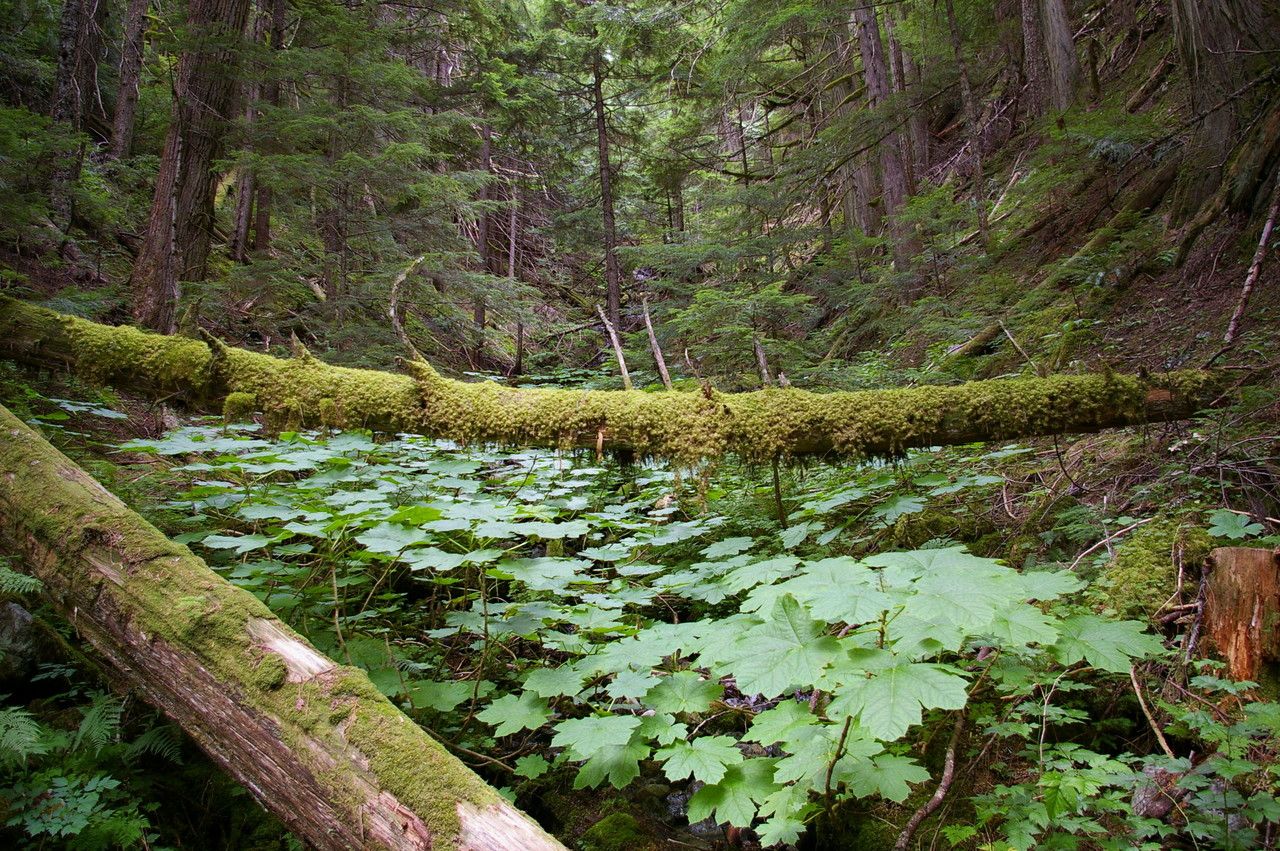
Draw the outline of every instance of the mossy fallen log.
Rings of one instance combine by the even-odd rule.
[[[247,407],[262,410],[274,428],[318,425],[428,434],[468,442],[522,445],[585,446],[689,461],[731,452],[756,460],[803,455],[841,457],[893,456],[909,448],[1098,430],[1188,417],[1218,396],[1222,377],[1205,371],[1186,371],[1145,378],[1108,373],[970,382],[956,386],[930,386],[893,390],[821,393],[779,388],[746,393],[599,391],[512,388],[489,382],[467,383],[444,378],[423,361],[408,363],[407,375],[330,366],[300,349],[293,358],[279,358],[209,342],[96,324],[0,296],[0,355],[42,365],[62,364],[80,376],[156,396],[182,396],[199,408],[226,401],[227,415],[242,416]]]
[[[175,721],[217,762],[312,848],[451,849],[524,851],[563,848],[384,698],[360,670],[335,664],[275,617],[259,600],[221,579],[187,549],[168,540],[28,427],[0,406],[0,544],[16,554],[44,584],[49,600],[122,677]]]

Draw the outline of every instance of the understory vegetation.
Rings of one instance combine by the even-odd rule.
[[[0,415],[0,513],[0,846],[48,849],[294,849],[332,842],[337,821],[367,846],[366,814],[451,849],[469,804],[580,851],[674,849],[1277,849],[1280,833],[1280,6],[1273,0],[484,0],[0,0]],[[269,695],[250,707],[303,802],[278,803],[216,741],[150,693],[141,675],[43,569],[57,547],[30,530],[42,526],[125,557],[57,566],[105,600],[142,560],[174,609],[118,618],[148,648],[225,650],[248,673],[212,693]],[[59,473],[155,525],[103,530],[41,493],[13,493],[38,462],[3,469],[22,441],[48,449],[25,421],[73,461]],[[306,678],[241,622],[217,624],[211,586],[321,663]],[[459,773],[427,777],[412,747],[385,762],[420,795],[401,801],[369,766],[389,727]],[[180,553],[202,590],[155,573],[159,548]],[[313,727],[339,731],[332,766],[297,744]],[[155,545],[143,559],[122,540],[142,527]],[[314,825],[289,810],[324,800]],[[376,709],[349,741],[361,699]],[[478,797],[451,799],[458,775]],[[1265,568],[1244,580],[1233,558]]]
[[[387,441],[359,431],[263,434],[260,425],[207,420],[168,429],[156,438],[128,438],[117,398],[48,399],[13,372],[4,395],[167,531],[310,638],[333,659],[365,669],[376,686],[508,796],[579,848],[662,847],[669,839],[700,848],[722,843],[824,847],[889,847],[942,783],[948,793],[911,841],[955,847],[1265,847],[1280,817],[1274,758],[1280,739],[1277,682],[1235,683],[1194,648],[1201,566],[1213,545],[1280,545],[1230,497],[1258,487],[1250,441],[1274,439],[1260,413],[1277,403],[1268,392],[1204,421],[1052,444],[952,447],[852,465],[745,465],[730,458],[691,468],[558,451],[485,449],[407,435]],[[10,836],[77,847],[165,846],[186,835],[237,847],[285,847],[287,838],[226,782],[211,791],[199,824],[176,824],[165,813],[179,771],[210,774],[177,729],[101,684],[100,675],[35,608],[53,646],[24,695],[2,715]],[[30,606],[39,583],[6,569],[4,592]]]

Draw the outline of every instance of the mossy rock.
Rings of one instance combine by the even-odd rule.
[[[602,818],[583,834],[577,846],[581,851],[657,851],[659,846],[633,815],[623,812],[616,812]]]

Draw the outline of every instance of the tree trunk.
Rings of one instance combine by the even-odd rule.
[[[233,105],[238,37],[243,33],[249,5],[248,0],[192,0],[188,8],[189,44],[178,63],[174,85],[172,114],[158,173],[148,226],[130,278],[134,317],[141,325],[167,333],[175,328],[180,280],[199,280],[204,274],[213,226],[216,183],[212,167],[222,148],[226,120]]]
[[[620,327],[621,284],[621,272],[616,250],[617,246],[617,237],[610,143],[603,87],[603,60],[600,49],[596,47],[592,54],[592,94],[597,140],[598,165],[601,196],[606,286],[606,313],[609,321],[615,329]]]
[[[519,194],[516,183],[513,181],[509,183],[510,205],[508,227],[507,265],[507,278],[512,292],[514,293],[517,274],[517,261],[519,218]],[[516,338],[513,375],[523,374],[524,347],[524,331],[522,298],[517,303]]]
[[[974,187],[973,194],[976,208],[979,238],[985,250],[990,244],[988,217],[985,200],[985,175],[982,146],[982,128],[979,121],[976,97],[972,89],[967,60],[964,53],[962,39],[954,12],[953,0],[944,0],[951,42],[959,72],[962,102],[966,117],[973,168],[972,180]]]
[[[117,92],[109,152],[111,157],[121,160],[129,155],[133,138],[139,94],[140,78],[145,51],[145,35],[149,0],[129,0],[126,12],[119,70],[119,84]]]
[[[482,271],[487,274],[493,273],[493,260],[490,242],[491,218],[488,210],[482,210],[479,217],[477,232],[477,247]],[[475,360],[478,365],[483,360],[484,332],[486,321],[486,299],[482,290],[473,297],[473,324],[475,340]],[[481,161],[480,166],[486,177],[486,183],[481,187],[479,197],[482,202],[489,200],[491,195],[488,183],[492,170],[492,129],[486,122],[482,127]]]
[[[1275,552],[1266,549],[1233,547],[1215,549],[1209,557],[1203,614],[1205,635],[1211,648],[1227,662],[1227,671],[1232,679],[1258,682],[1263,673],[1273,687],[1280,678],[1280,593],[1280,559]]]
[[[87,108],[95,99],[97,88],[97,58],[101,43],[101,29],[106,10],[105,0],[65,0],[59,27],[58,58],[50,116],[56,121],[67,124],[78,133],[83,127]],[[84,156],[83,144],[78,141],[74,150],[60,152],[52,176],[50,194],[50,208],[55,224],[62,228],[68,227],[72,214],[72,186],[78,179]]]
[[[280,70],[280,53],[285,48],[283,44],[286,24],[287,0],[271,0],[270,44],[275,60],[272,64],[264,89],[264,101],[274,107],[279,107],[281,102],[281,87],[278,77]],[[271,226],[272,188],[260,180],[256,189],[254,233],[254,251],[265,253],[271,251]]]
[[[883,206],[884,214],[890,219],[893,241],[893,252],[899,273],[909,270],[912,257],[919,251],[919,246],[896,220],[896,216],[908,199],[909,189],[900,134],[895,132],[879,143]],[[874,6],[864,6],[854,10],[853,16],[858,28],[858,36],[868,103],[873,110],[887,111],[890,94],[888,68]]]
[[[1022,71],[1026,87],[1023,108],[1029,118],[1036,118],[1043,114],[1045,106],[1047,69],[1045,59],[1044,43],[1040,21],[1039,0],[1020,0],[1021,30],[1023,44]]]
[[[174,544],[4,408],[0,409],[0,539],[43,582],[47,598],[130,685],[183,728],[203,750],[311,847],[322,849],[562,849],[561,845],[503,799],[379,693],[360,669],[333,664],[250,594],[227,583],[185,547]]]
[[[759,460],[778,454],[830,457],[893,456],[909,448],[1076,432],[1186,418],[1223,396],[1222,374],[1190,370],[1148,379],[1107,374],[971,382],[967,384],[880,391],[817,393],[794,389],[732,394],[671,393],[658,394],[507,388],[489,382],[467,383],[444,379],[423,362],[409,364],[412,376],[329,366],[308,355],[285,359],[191,339],[150,334],[130,327],[107,327],[0,295],[0,354],[43,367],[68,367],[81,377],[157,396],[184,398],[194,405],[208,405],[234,392],[252,394],[273,424],[319,425],[321,409],[336,412],[329,425],[437,435],[465,442],[596,446],[600,429],[606,429],[606,446],[679,459],[712,457],[729,451]]]
[[[889,46],[890,64],[893,80],[893,90],[900,100],[899,112],[906,110],[908,114],[908,124],[916,119],[921,110],[910,109],[909,102],[910,83],[907,74],[907,65],[909,61],[896,34],[896,10],[891,8],[885,14],[886,32]],[[895,133],[896,143],[902,157],[905,171],[906,193],[908,197],[913,196],[916,190],[917,155],[910,133]]]
[[[1051,105],[1058,110],[1066,109],[1074,104],[1079,80],[1079,64],[1074,45],[1074,35],[1065,0],[1042,0],[1041,13],[1043,38],[1049,74],[1049,91]]]

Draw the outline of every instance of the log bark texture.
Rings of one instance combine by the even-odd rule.
[[[284,359],[209,342],[94,323],[0,296],[0,355],[44,367],[63,366],[86,378],[155,396],[176,396],[205,409],[232,393],[250,394],[273,428],[321,425],[428,434],[476,443],[598,447],[691,461],[731,452],[755,460],[804,455],[840,458],[896,455],[909,448],[1082,432],[1186,418],[1218,399],[1225,381],[1220,373],[1185,371],[1144,378],[1106,373],[985,381],[894,390],[823,393],[778,388],[745,393],[685,392],[661,393],[512,388],[489,382],[469,383],[443,378],[422,360],[407,363],[409,375],[329,366],[300,349],[296,357]]]
[[[175,545],[4,408],[0,406],[0,543],[16,554],[44,584],[49,600],[122,677],[176,722],[217,762],[312,848],[449,849],[532,851],[563,848],[385,699],[359,669],[336,665],[274,616],[258,599],[220,578],[184,546]]]
[[[1205,634],[1211,649],[1225,660],[1231,679],[1259,682],[1261,676],[1274,682],[1280,674],[1280,552],[1257,548],[1232,547],[1216,549],[1210,554],[1205,596],[1204,619]]]

